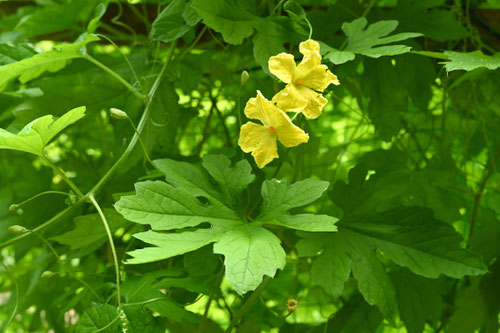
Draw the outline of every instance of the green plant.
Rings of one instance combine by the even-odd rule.
[[[497,167],[500,162],[500,116],[498,29],[492,16],[499,5],[494,1],[248,0],[99,1],[53,0],[30,3],[0,2],[0,224],[0,331],[5,332],[354,332],[495,332],[499,330],[500,179]]]

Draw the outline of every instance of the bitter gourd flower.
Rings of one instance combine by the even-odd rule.
[[[302,42],[299,46],[299,52],[304,55],[300,64],[296,65],[293,55],[285,53],[281,53],[270,58],[268,63],[270,72],[287,84],[285,88],[276,94],[272,99],[279,108],[287,112],[301,112],[308,118],[317,118],[328,101],[318,92],[322,92],[331,84],[339,85],[340,83],[336,75],[329,71],[326,65],[321,64],[320,46],[319,43],[313,40],[309,40]]]
[[[308,141],[309,137],[304,131],[292,123],[290,119],[286,113],[279,109],[270,101],[265,98],[260,91],[257,91],[257,97],[249,99],[244,110],[245,115],[250,119],[256,119],[261,121],[263,125],[252,122],[248,122],[241,127],[240,131],[240,135],[238,143],[242,150],[247,153],[251,152],[259,168],[262,168],[274,159],[278,157],[277,146],[277,139],[286,147],[293,147]]]

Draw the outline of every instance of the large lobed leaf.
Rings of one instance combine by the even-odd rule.
[[[129,253],[133,258],[127,261],[131,264],[145,263],[164,259],[198,249],[210,243],[215,243],[213,251],[225,256],[226,276],[238,293],[243,294],[256,288],[261,282],[264,275],[274,277],[276,270],[284,268],[286,255],[280,244],[280,240],[271,232],[263,228],[261,224],[275,224],[291,228],[310,231],[334,231],[336,219],[328,216],[309,214],[290,215],[286,212],[291,208],[303,206],[319,198],[328,186],[327,182],[308,180],[291,185],[286,182],[279,182],[275,180],[264,182],[262,189],[264,204],[262,212],[254,221],[248,222],[236,213],[236,200],[240,194],[254,179],[249,163],[244,159],[233,166],[225,156],[205,155],[202,169],[189,163],[166,159],[154,161],[157,166],[165,175],[167,182],[157,181],[148,181],[136,184],[136,195],[122,197],[115,205],[116,210],[128,220],[138,223],[151,225],[153,230],[138,233],[133,236],[153,246],[135,250]],[[209,228],[193,228],[208,222]],[[190,228],[185,230],[174,231],[174,229]]]
[[[408,46],[399,44],[393,45],[386,45],[393,43],[416,37],[422,36],[422,33],[401,33],[388,35],[395,30],[398,24],[396,20],[379,21],[370,25],[365,29],[367,22],[366,18],[362,17],[348,23],[347,22],[342,25],[342,29],[349,40],[344,50],[338,50],[325,45],[325,57],[335,64],[340,64],[354,59],[356,54],[361,54],[369,57],[376,58],[383,56],[402,54],[409,52],[411,48]]]

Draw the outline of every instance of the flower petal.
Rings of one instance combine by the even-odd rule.
[[[281,53],[277,55],[270,57],[268,63],[269,67],[269,71],[277,77],[282,81],[286,83],[292,82],[296,66],[296,64],[293,55],[285,53]]]
[[[304,55],[304,58],[302,62],[307,62],[305,61],[311,62],[312,65],[317,65],[321,63],[320,47],[319,43],[313,40],[309,39],[309,40],[299,43],[299,52]]]
[[[260,91],[257,91],[257,96],[248,100],[244,110],[245,115],[250,119],[257,119],[261,121],[264,125],[277,127],[276,126],[280,118],[279,111],[274,104],[265,98]]]
[[[296,87],[298,92],[304,99],[306,99],[308,102],[307,106],[301,111],[305,117],[312,119],[319,117],[324,107],[328,102],[328,101],[322,94],[318,93],[311,89],[304,86],[300,85]]]
[[[322,92],[331,84],[339,85],[340,83],[336,75],[329,71],[327,65],[317,65],[309,69],[302,77],[302,85],[316,90]],[[301,66],[306,66],[307,64],[302,63],[297,67],[297,72],[300,72],[302,70]]]
[[[272,100],[276,104],[278,108],[286,112],[300,112],[307,106],[309,102],[297,89],[297,85],[293,84],[287,84],[286,87],[275,95]]]
[[[285,113],[281,111],[283,115],[282,121],[281,121],[280,125],[276,128],[276,132],[281,143],[286,147],[291,147],[298,146],[299,144],[307,142],[310,136],[300,128],[292,123],[289,117]]]
[[[251,152],[259,168],[262,168],[274,159],[278,157],[277,149],[276,134],[270,131],[268,127],[251,122],[248,122],[242,126],[240,132],[240,137],[238,143],[242,150],[247,153]]]

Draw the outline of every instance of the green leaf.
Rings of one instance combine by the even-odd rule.
[[[402,207],[379,214],[351,217],[341,223],[341,227],[357,234],[360,242],[368,242],[379,248],[385,255],[401,266],[407,267],[415,273],[426,277],[435,278],[442,274],[455,278],[461,278],[466,275],[477,275],[484,274],[487,270],[480,256],[460,247],[461,237],[452,226],[433,218],[432,211],[418,207]]]
[[[202,18],[205,25],[214,30],[222,34],[223,38],[227,43],[236,45],[242,43],[244,39],[250,36],[254,29],[261,19],[253,14],[245,10],[232,0],[194,0],[192,6]]]
[[[67,112],[55,121],[53,115],[48,115],[34,120],[23,128],[16,134],[0,129],[0,149],[10,149],[23,151],[37,155],[43,155],[44,147],[57,135],[67,127],[85,116],[86,107],[78,107]]]
[[[83,315],[80,319],[76,328],[76,332],[81,333],[90,333],[105,327],[115,319],[118,315],[116,307],[109,304],[104,304],[92,307],[86,310]],[[118,332],[119,325],[120,321],[116,320],[106,331],[109,332]]]
[[[394,10],[394,14],[390,16],[399,20],[400,24],[400,29],[413,31],[417,31],[423,34],[428,38],[442,42],[449,40],[456,40],[467,37],[468,33],[458,16],[452,11],[447,8],[444,0],[399,0]],[[440,6],[444,9],[435,8]]]
[[[259,285],[264,275],[273,276],[277,269],[282,269],[285,263],[285,253],[280,244],[280,240],[272,233],[261,226],[263,220],[271,224],[277,224],[291,228],[316,231],[333,231],[336,219],[327,216],[310,214],[288,215],[286,210],[307,204],[319,198],[328,186],[328,182],[306,180],[289,186],[287,182],[270,181],[263,185],[264,206],[262,220],[258,218],[250,224],[245,222],[235,213],[235,203],[239,193],[254,180],[248,161],[243,160],[232,166],[226,157],[207,154],[204,158],[202,164],[206,171],[186,162],[179,162],[167,159],[154,161],[169,182],[149,181],[135,184],[137,195],[122,197],[115,205],[116,210],[130,221],[143,224],[150,224],[153,230],[134,234],[135,237],[153,246],[133,251],[129,253],[133,258],[127,261],[134,264],[156,261],[195,250],[214,242],[214,252],[225,255],[226,276],[238,293],[246,293]],[[190,229],[167,233],[157,231],[163,231],[197,226],[205,222],[210,223],[210,228]]]
[[[242,160],[236,163],[234,168],[232,167],[229,159],[224,156],[208,154],[204,156],[202,165],[208,172],[212,178],[216,181],[226,200],[229,201],[236,196],[237,196],[256,178],[251,172],[251,167],[247,160]]]
[[[374,247],[369,243],[361,239],[358,235],[342,228],[337,234],[299,234],[304,237],[296,244],[300,256],[316,255],[319,250],[324,249],[324,253],[314,260],[311,273],[314,283],[322,286],[332,297],[337,297],[343,293],[344,283],[348,280],[351,270],[358,283],[358,287],[368,304],[377,306],[386,319],[393,321],[396,313],[395,291],[392,283],[384,268],[375,255]]]
[[[70,246],[71,249],[78,249],[89,246],[94,243],[99,242],[105,243],[107,236],[99,214],[91,214],[79,216],[74,219],[75,225],[74,229],[65,233],[51,238],[52,239],[57,241],[62,244]],[[128,223],[122,216],[112,209],[104,209],[103,211],[105,215],[111,231],[115,231],[119,228],[124,226]]]
[[[257,33],[253,39],[253,50],[255,59],[261,66],[266,73],[269,73],[268,66],[268,61],[270,57],[286,51],[284,47],[284,43],[298,44],[299,42],[307,37],[298,33],[294,28],[290,19],[286,17],[278,16],[280,17],[275,17],[263,19],[256,24]]]
[[[500,67],[500,53],[496,53],[492,56],[488,56],[484,54],[479,50],[471,52],[465,53],[450,51],[444,51],[444,53],[449,59],[449,61],[441,62],[445,67],[448,72],[456,70],[462,70],[471,71],[475,69],[484,67],[490,70],[494,70]]]
[[[267,230],[262,228],[256,223],[252,223],[234,228],[224,234],[221,238],[214,246],[214,252],[225,256],[226,276],[238,293],[243,294],[257,288],[261,282],[264,275],[272,277],[275,275],[277,269],[283,269],[286,263],[286,254],[280,244],[280,240],[274,234]]]
[[[416,275],[406,270],[393,272],[391,275],[392,280],[396,288],[397,300],[400,316],[406,326],[408,333],[420,333],[424,331],[425,323],[428,321],[432,323],[436,323],[441,319],[440,316],[444,308],[444,304],[440,289],[439,280],[423,278]]]
[[[138,303],[145,302],[144,306],[149,309],[158,313],[165,317],[175,321],[181,322],[185,320],[193,322],[198,321],[198,318],[192,313],[183,308],[169,297],[160,291],[169,285],[172,285],[172,282],[166,285],[161,278],[166,276],[177,275],[177,272],[168,269],[149,273],[148,273],[141,277],[129,277],[122,287],[122,296],[130,303]],[[184,279],[173,278],[173,280],[177,280],[181,281]]]
[[[192,27],[186,23],[183,16],[186,6],[186,0],[174,0],[165,8],[162,11],[155,20],[152,25],[151,32],[151,39],[154,41],[161,41],[165,43],[178,39],[187,33]]]
[[[389,141],[393,136],[397,135],[402,126],[401,121],[401,114],[405,113],[408,109],[408,94],[407,90],[401,87],[402,75],[391,62],[390,59],[383,59],[379,60],[365,59],[364,64],[365,70],[362,77],[363,79],[361,83],[363,90],[370,99],[368,106],[368,114],[381,138],[385,141]]]
[[[65,67],[68,60],[81,57],[83,57],[82,48],[89,43],[99,40],[101,40],[96,36],[88,34],[83,41],[77,42],[73,44],[60,44],[55,46],[54,50],[38,54],[11,64],[0,67],[0,91],[4,90],[8,83],[17,77],[22,84],[36,78],[46,71],[55,72]]]
[[[323,287],[327,293],[334,298],[338,298],[341,295],[344,288],[344,284],[348,281],[351,271],[351,258],[343,249],[342,245],[338,242],[332,241],[330,246],[325,249],[323,253],[314,260],[311,270],[311,277],[313,282]]]
[[[103,3],[99,3],[95,9],[94,16],[90,21],[87,27],[87,31],[89,34],[93,34],[98,27],[101,19],[104,15],[106,11],[107,5],[108,4]]]
[[[376,58],[383,56],[395,55],[409,52],[411,47],[399,44],[393,45],[385,45],[421,36],[423,35],[419,33],[401,33],[387,36],[397,28],[398,21],[393,20],[383,21],[379,21],[370,25],[365,29],[367,22],[366,18],[362,17],[348,23],[343,23],[342,28],[348,39],[348,43],[344,50],[340,51],[330,47],[325,57],[334,63],[339,64],[354,59],[354,54],[361,54],[369,57]]]
[[[358,288],[369,305],[377,305],[384,317],[393,322],[396,315],[396,296],[394,287],[388,274],[386,273],[385,268],[375,255],[375,251],[369,243],[365,242],[357,235],[348,231],[345,231],[340,234],[347,250],[352,259],[352,272],[354,277],[358,282]]]
[[[126,260],[128,264],[138,264],[157,261],[188,252],[196,250],[219,239],[219,230],[202,229],[191,232],[168,233],[168,234],[149,231],[134,234],[134,237],[150,245],[154,245],[156,247],[149,247],[128,252],[127,253],[134,258]]]
[[[328,332],[335,333],[371,333],[376,332],[383,319],[376,307],[370,305],[366,302],[357,294],[344,306],[339,311],[335,313],[334,317],[328,321]]]
[[[263,223],[281,225],[289,228],[307,231],[337,231],[334,223],[338,221],[337,218],[325,215],[302,214],[294,215],[289,215],[288,211],[293,208],[301,207],[318,199],[329,186],[328,182],[309,179],[297,182],[290,186],[286,180],[281,181],[273,179],[263,183],[262,188],[263,208],[256,220]]]

